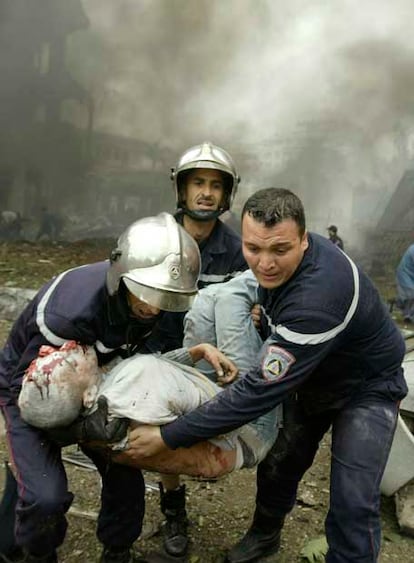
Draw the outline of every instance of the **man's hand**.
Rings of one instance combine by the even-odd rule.
[[[108,406],[106,397],[100,396],[97,403],[99,407],[92,414],[86,417],[78,419],[68,426],[49,429],[47,432],[50,439],[62,447],[72,444],[90,442],[95,442],[114,443],[123,439],[127,434],[129,423],[129,419],[118,419],[108,420]]]
[[[261,312],[261,308],[260,304],[256,304],[252,307],[251,312],[251,318],[256,329],[259,329],[260,327]]]
[[[215,347],[206,343],[202,343],[188,349],[188,351],[191,356],[194,363],[202,359],[208,361],[216,371],[219,384],[227,384],[235,380],[238,374],[238,369],[234,364],[234,363]]]
[[[122,453],[112,455],[112,459],[117,462],[124,463],[131,465],[139,466],[141,461],[145,458],[152,456],[168,449],[161,436],[160,427],[151,425],[139,425],[129,432],[127,447]]]

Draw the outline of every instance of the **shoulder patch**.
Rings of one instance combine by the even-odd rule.
[[[262,363],[262,370],[263,378],[268,381],[276,381],[282,378],[287,372],[289,368],[296,360],[294,356],[284,349],[275,345],[270,345]]]

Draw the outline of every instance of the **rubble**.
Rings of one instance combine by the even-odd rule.
[[[401,532],[414,537],[414,479],[397,491],[395,497],[396,515]]]
[[[14,321],[26,306],[33,298],[36,294],[36,290],[13,287],[0,286],[0,318],[9,321]]]

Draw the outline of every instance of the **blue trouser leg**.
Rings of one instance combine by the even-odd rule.
[[[398,409],[397,404],[373,397],[354,400],[336,415],[333,422],[332,435],[331,486],[330,508],[326,521],[326,531],[329,547],[326,559],[327,563],[344,563],[348,562],[373,563],[377,561],[379,555],[381,535],[380,518],[380,484],[387,460],[396,425]]]
[[[35,554],[45,554],[53,551],[63,542],[67,527],[65,515],[73,499],[73,495],[68,490],[68,484],[65,470],[61,460],[60,449],[46,439],[43,433],[25,423],[20,417],[18,407],[13,405],[2,406],[5,420],[8,444],[13,463],[17,471],[18,493],[19,497],[16,509],[16,544]]]
[[[397,288],[398,296],[396,304],[401,310],[404,318],[414,322],[414,287],[403,287],[397,282]]]
[[[304,417],[300,433],[296,438],[294,449],[281,459],[276,460],[278,448],[273,448],[264,461],[259,465],[257,475],[257,512],[271,519],[284,517],[294,506],[298,485],[304,473],[311,465],[320,440],[332,423],[332,445],[330,506],[325,526],[329,549],[326,558],[327,563],[375,563],[378,558],[380,546],[380,484],[392,442],[397,419],[398,407],[393,401],[361,395],[339,410],[320,415]]]
[[[45,554],[51,552],[61,545],[66,534],[67,524],[65,515],[73,499],[73,495],[68,490],[67,476],[61,458],[61,450],[47,439],[42,432],[26,424],[20,417],[18,406],[3,406],[3,410],[10,450],[17,473],[19,499],[16,509],[16,544],[35,554]],[[141,531],[145,505],[144,504],[145,487],[141,471],[131,467],[110,463],[98,452],[85,451],[96,464],[102,478],[101,508],[98,520],[97,538],[106,546],[129,546],[137,539]]]
[[[141,532],[145,508],[145,486],[142,472],[138,469],[123,465],[112,463],[100,453],[86,448],[81,449],[93,460],[99,471],[102,479],[101,507],[98,519],[97,536],[100,542],[109,547],[126,547],[131,545],[139,536]]]
[[[276,461],[279,451],[277,442],[264,460],[259,464],[257,472],[257,492],[256,503],[258,512],[278,519],[282,518],[291,511],[295,504],[298,485],[306,470],[311,466],[320,441],[330,425],[330,417],[313,417],[312,424],[307,423],[302,426],[300,432],[295,434],[295,447],[290,446],[287,454],[280,460]]]

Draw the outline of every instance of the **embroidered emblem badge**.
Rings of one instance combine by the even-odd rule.
[[[275,381],[281,379],[287,372],[289,368],[296,360],[294,356],[281,347],[274,345],[270,345],[262,363],[262,371],[264,379],[268,381]]]
[[[176,280],[180,277],[181,273],[181,269],[179,264],[171,264],[169,267],[169,273],[172,279],[175,280]]]

